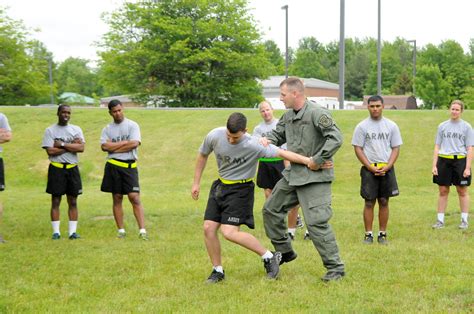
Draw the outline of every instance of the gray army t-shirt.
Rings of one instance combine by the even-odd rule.
[[[363,151],[370,163],[381,163],[379,162],[387,163],[390,157],[392,150],[392,148],[397,147],[403,144],[399,128],[393,121],[384,117],[378,120],[374,120],[369,117],[358,124],[355,129],[352,140],[352,145],[355,146],[362,147]]]
[[[8,121],[7,117],[2,113],[0,113],[0,128],[6,129],[7,130],[11,132],[11,128]],[[0,146],[0,153],[3,152],[3,149],[1,145]]]
[[[435,144],[439,145],[439,154],[450,155],[467,155],[467,147],[474,146],[474,136],[473,132],[471,125],[467,122],[461,119],[457,121],[452,121],[451,119],[441,123],[438,127]]]
[[[80,127],[70,124],[63,126],[55,124],[47,128],[45,131],[42,143],[42,148],[54,147],[54,141],[57,140],[67,143],[72,143],[76,139],[81,139],[84,144],[85,142],[84,136]],[[78,164],[78,158],[77,153],[70,152],[66,152],[62,154],[55,156],[49,156],[49,160],[54,162],[63,163]]]
[[[258,158],[265,157],[270,158],[277,157],[278,149],[276,146],[272,145],[265,147],[258,142],[258,138],[245,134],[238,144],[230,144],[227,139],[226,129],[224,126],[211,130],[204,140],[199,149],[200,153],[207,156],[214,151],[217,163],[219,176],[224,179],[229,180],[240,180],[252,178],[255,176],[257,166]]]
[[[141,136],[140,129],[137,123],[129,119],[125,118],[122,122],[118,124],[114,122],[110,123],[102,130],[100,142],[102,144],[106,143],[109,140],[113,142],[118,142],[128,140],[135,140],[141,142]],[[107,159],[132,160],[138,160],[138,152],[137,148],[136,148],[128,152],[120,153],[108,153]]]

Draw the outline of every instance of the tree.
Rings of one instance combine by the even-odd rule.
[[[268,40],[264,42],[265,49],[268,55],[270,62],[273,66],[274,67],[271,72],[271,75],[281,75],[285,73],[285,60],[281,52],[276,43],[272,40]]]
[[[444,80],[443,80],[441,71],[437,65],[424,65],[418,68],[417,75],[415,81],[416,90],[418,95],[423,99],[424,103],[424,108],[431,109],[437,108],[441,108],[448,105],[450,101],[450,97],[451,89],[449,84]]]
[[[64,92],[71,92],[78,93],[83,95],[90,96],[101,94],[101,90],[98,81],[97,74],[93,72],[88,65],[89,61],[84,59],[70,57],[61,63],[58,68],[56,74],[56,80],[58,83],[58,93],[61,94]]]
[[[327,80],[328,76],[328,71],[323,65],[323,61],[325,57],[326,52],[325,51],[324,45],[319,42],[316,38],[312,37],[304,37],[299,42],[299,46],[295,53],[295,59],[291,65],[289,72],[293,75],[308,78],[315,78],[325,80]]]
[[[152,95],[164,95],[168,101],[181,106],[251,106],[261,99],[261,89],[255,78],[264,78],[268,76],[272,68],[253,19],[249,14],[246,0],[181,0],[162,0],[158,2],[149,2],[125,3],[123,7],[109,16],[106,20],[112,30],[104,36],[102,45],[105,51],[101,53],[102,61],[101,79],[108,88],[118,90],[128,94],[141,94],[148,97]]]
[[[50,88],[48,82],[48,63],[42,58],[45,54],[51,56],[40,42],[26,39],[29,33],[21,22],[10,19],[6,14],[6,11],[0,7],[0,104],[17,105],[22,105],[27,103],[34,104],[45,102],[49,102],[49,92]]]

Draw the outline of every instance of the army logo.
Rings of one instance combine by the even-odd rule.
[[[318,122],[318,124],[324,128],[327,128],[332,126],[333,125],[333,121],[332,121],[331,117],[328,116],[323,114],[320,118]]]

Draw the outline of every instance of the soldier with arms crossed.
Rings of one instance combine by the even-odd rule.
[[[47,128],[43,136],[42,146],[47,152],[50,162],[48,170],[48,179],[46,192],[52,195],[51,200],[51,222],[53,231],[52,240],[60,240],[60,206],[62,195],[67,194],[69,224],[69,239],[73,240],[81,238],[77,232],[78,215],[77,200],[78,195],[82,194],[82,184],[78,166],[78,158],[77,153],[82,153],[84,150],[85,139],[81,128],[75,125],[69,124],[71,113],[71,108],[67,105],[59,105],[57,112],[58,119],[58,123]]]

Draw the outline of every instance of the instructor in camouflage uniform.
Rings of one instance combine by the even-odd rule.
[[[304,84],[299,78],[289,77],[280,84],[280,98],[288,109],[278,123],[276,127],[267,137],[261,140],[263,144],[270,143],[279,146],[286,142],[288,150],[311,158],[309,168],[303,165],[292,163],[290,168],[286,168],[283,172],[283,177],[276,185],[271,196],[265,203],[263,210],[263,216],[266,233],[271,240],[276,250],[282,253],[282,262],[288,262],[294,260],[297,256],[293,250],[291,242],[286,232],[285,218],[289,210],[299,203],[302,209],[311,240],[318,251],[328,272],[321,279],[326,282],[341,279],[344,275],[344,265],[339,256],[339,252],[335,237],[331,227],[328,223],[332,215],[331,200],[331,183],[334,178],[334,169],[324,169],[320,167],[327,161],[332,161],[332,157],[342,144],[342,135],[332,118],[329,111],[305,99]]]

